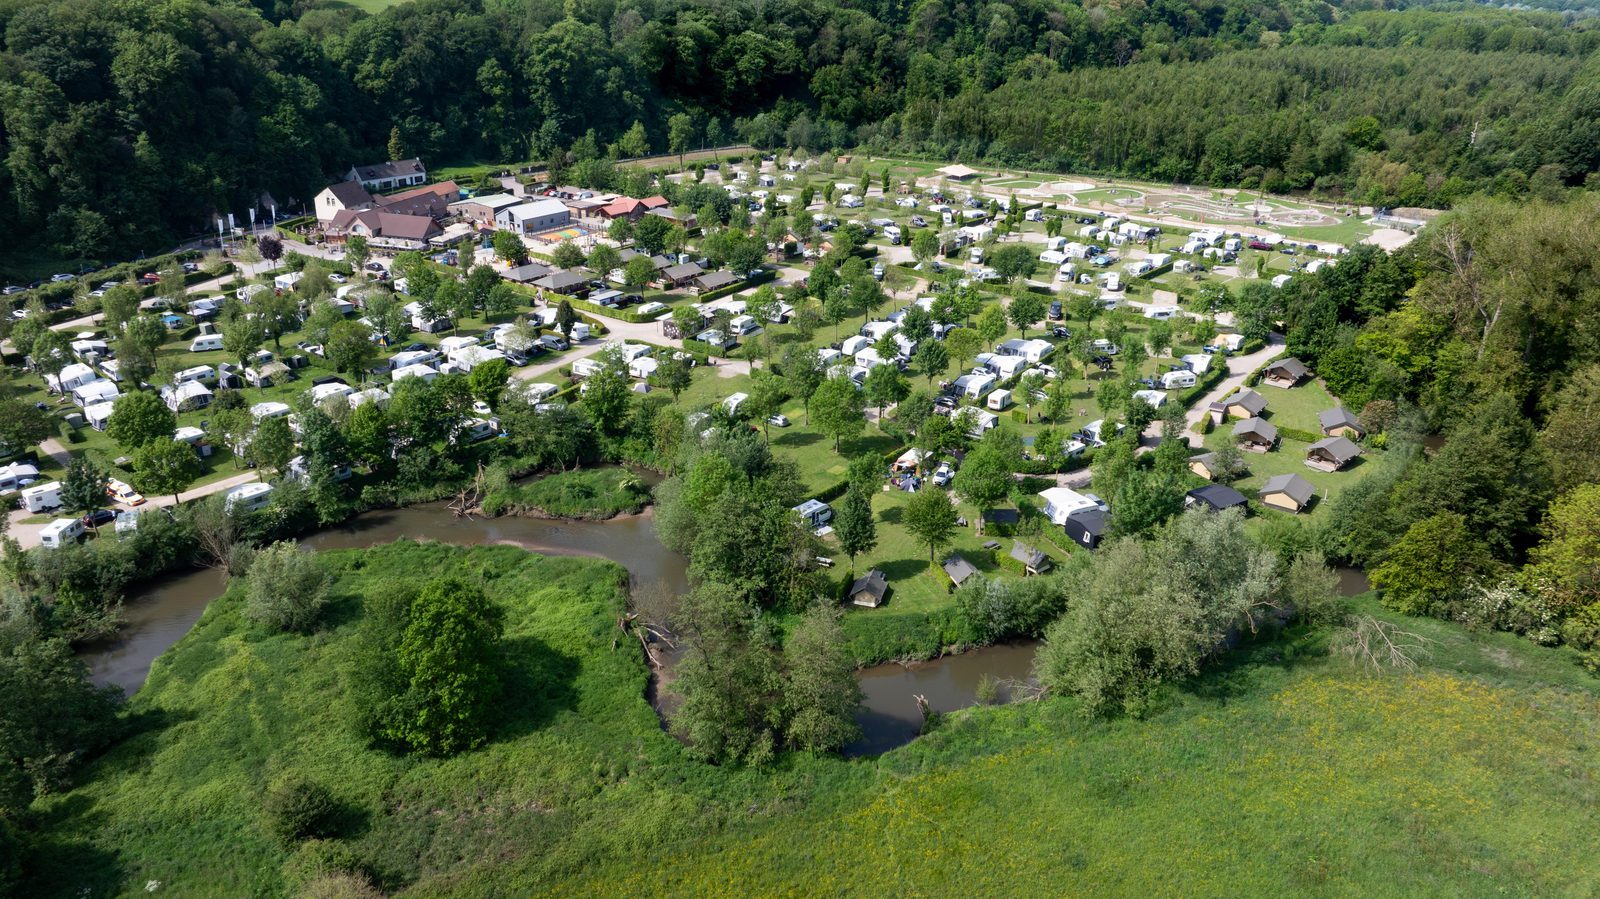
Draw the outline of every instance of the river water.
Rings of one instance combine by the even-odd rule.
[[[608,558],[628,569],[632,589],[659,589],[681,594],[688,589],[686,559],[666,548],[657,537],[651,512],[599,522],[515,518],[458,518],[440,503],[361,514],[346,525],[319,531],[301,542],[317,550],[360,548],[402,539],[433,540],[464,545],[509,544],[540,553]],[[877,665],[857,672],[864,698],[857,718],[864,736],[844,750],[853,756],[877,754],[915,739],[923,720],[916,697],[923,696],[932,712],[950,712],[975,704],[984,675],[1001,683],[1000,700],[1008,698],[1004,683],[1029,680],[1037,642],[988,647],[921,663]],[[193,627],[210,601],[225,591],[225,580],[220,571],[204,569],[169,577],[125,603],[126,624],[117,639],[82,652],[95,683],[116,686],[131,694],[143,684],[151,663]],[[1349,597],[1369,589],[1364,573],[1354,569],[1340,569],[1340,591]],[[873,614],[869,611],[852,610],[848,614]]]

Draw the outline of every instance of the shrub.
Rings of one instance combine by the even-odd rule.
[[[261,550],[250,563],[246,599],[246,614],[249,619],[272,630],[306,633],[314,628],[326,604],[329,578],[311,552],[302,550],[292,541],[280,541]]]
[[[311,838],[335,836],[340,809],[338,803],[327,789],[318,783],[297,775],[291,775],[268,792],[264,802],[265,824],[273,836],[287,845]]]

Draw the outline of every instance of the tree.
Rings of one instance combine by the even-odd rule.
[[[978,331],[966,328],[952,328],[946,335],[944,343],[952,357],[956,360],[958,367],[965,367],[967,360],[974,358],[979,352],[984,338]]]
[[[142,446],[133,455],[133,486],[142,493],[153,495],[173,495],[175,505],[180,501],[180,493],[189,487],[202,473],[200,462],[193,445],[169,437],[152,441]]]
[[[1007,314],[1005,309],[997,303],[985,307],[978,317],[975,328],[978,334],[983,340],[986,346],[992,348],[995,342],[1003,336],[1007,329]]]
[[[1045,297],[1030,291],[1023,291],[1013,298],[1008,310],[1010,320],[1019,330],[1024,338],[1029,327],[1046,317],[1047,309],[1047,302]],[[980,317],[980,328],[982,323]]]
[[[271,469],[281,475],[286,469],[294,451],[294,441],[286,417],[271,417],[261,420],[256,426],[255,433],[250,443],[248,452],[250,460],[261,469]]]
[[[1593,450],[1600,442],[1600,364],[1578,369],[1552,399],[1550,413],[1539,436],[1549,455],[1557,489],[1567,490],[1580,484],[1600,482],[1600,454]],[[1372,427],[1373,432],[1383,431],[1384,427]]]
[[[673,224],[660,215],[645,215],[632,224],[632,238],[636,247],[644,253],[652,255],[660,253],[667,247],[668,233]]]
[[[91,757],[118,734],[117,714],[121,697],[117,687],[97,688],[89,681],[88,670],[65,639],[47,633],[8,633],[0,637],[0,694],[6,698],[0,705],[0,820],[11,821],[25,814],[36,796],[63,790],[75,765]],[[0,848],[11,851],[4,841],[4,830],[0,830]],[[5,863],[0,863],[0,885],[4,884]],[[14,621],[8,628],[19,630],[26,626]]]
[[[587,378],[582,406],[597,430],[604,434],[613,435],[622,433],[627,425],[632,396],[628,372],[619,349],[607,348],[596,357],[601,363],[600,369]]]
[[[850,556],[852,573],[857,555],[868,552],[877,545],[878,538],[869,494],[853,485],[846,493],[839,509],[832,522],[835,536],[840,546]]]
[[[848,377],[824,378],[811,399],[818,407],[818,427],[835,441],[835,453],[839,452],[842,438],[859,434],[865,428],[864,411],[864,400],[861,392]]]
[[[1145,344],[1151,356],[1159,356],[1172,347],[1172,334],[1170,324],[1164,321],[1153,321],[1146,334]]]
[[[568,299],[563,298],[558,305],[555,321],[556,326],[563,336],[570,340],[573,326],[581,320]]]
[[[791,397],[802,400],[807,423],[809,427],[809,404],[824,379],[817,351],[813,348],[800,346],[790,346],[785,352],[781,365],[781,371]]]
[[[61,370],[75,361],[72,351],[72,338],[65,332],[44,327],[34,339],[28,349],[36,371],[52,373],[58,376]]]
[[[1564,616],[1600,603],[1600,515],[1600,483],[1580,486],[1557,498],[1548,509],[1542,528],[1543,539],[1533,550],[1530,564],[1522,573],[1522,579]]]
[[[224,349],[232,359],[237,360],[241,370],[248,367],[250,359],[261,347],[262,332],[258,324],[245,317],[241,317],[223,327],[223,339]]]
[[[913,236],[910,243],[912,253],[917,262],[927,269],[932,261],[937,255],[939,250],[939,242],[937,237],[932,231],[925,229],[920,229]]]
[[[1024,280],[1032,276],[1039,262],[1034,250],[1034,245],[1017,243],[999,247],[989,255],[989,265],[1002,279],[1005,283],[1010,283],[1020,278]]]
[[[104,322],[108,335],[119,337],[123,326],[137,314],[141,297],[137,289],[130,284],[120,284],[108,290],[101,299],[101,306]]]
[[[258,551],[251,562],[247,579],[245,614],[251,621],[272,631],[308,633],[314,629],[326,606],[330,577],[311,551],[302,550],[294,541],[278,541]]]
[[[671,152],[677,153],[680,157],[680,170],[683,166],[683,160],[685,152],[694,142],[696,135],[695,121],[688,115],[681,112],[670,117],[668,121],[669,144]]]
[[[669,390],[672,394],[675,403],[679,397],[692,383],[693,358],[685,353],[674,353],[671,357],[662,361],[654,375],[657,386]]]
[[[498,230],[493,234],[492,242],[495,254],[499,259],[513,265],[521,265],[526,263],[529,259],[527,247],[519,236],[513,232],[504,230]]]
[[[783,709],[780,701],[782,682],[771,648],[772,636],[766,621],[755,615],[737,590],[719,581],[698,583],[685,597],[672,623],[686,650],[679,665],[676,686],[684,701],[672,723],[696,756],[722,764],[760,765],[772,758],[780,732]]]
[[[949,543],[954,536],[957,528],[957,509],[946,492],[935,487],[916,491],[905,508],[903,522],[908,532],[930,550],[930,563],[934,560],[939,548]]]
[[[625,134],[618,140],[617,147],[619,154],[622,158],[634,158],[648,156],[650,152],[650,147],[647,135],[642,122],[636,120]]]
[[[1232,483],[1249,475],[1248,466],[1242,452],[1232,441],[1226,443],[1215,452],[1209,468],[1212,472],[1212,480],[1221,483]]]
[[[357,320],[343,320],[331,329],[326,347],[327,359],[338,372],[352,374],[363,380],[377,354],[377,348],[371,339],[371,328]]]
[[[464,288],[471,307],[484,309],[487,316],[491,297],[494,290],[505,283],[490,265],[473,265],[465,274]],[[463,254],[462,258],[469,258],[468,254]],[[514,311],[514,303],[512,309],[507,311]]]
[[[657,272],[655,265],[651,258],[642,254],[631,259],[623,265],[624,284],[631,291],[637,292],[642,290],[652,281],[656,278]]]
[[[783,403],[788,397],[783,381],[776,375],[764,370],[752,371],[752,381],[748,396],[744,405],[753,419],[761,423],[764,440],[770,440],[770,423],[768,419],[779,412]]]
[[[1381,599],[1386,606],[1407,614],[1422,615],[1440,614],[1475,579],[1494,574],[1498,569],[1484,544],[1471,534],[1464,516],[1451,512],[1442,512],[1416,522],[1384,555],[1382,562],[1370,571],[1372,586],[1383,591]]]
[[[789,636],[783,651],[787,672],[784,694],[788,742],[796,748],[812,752],[838,750],[860,736],[860,729],[854,719],[863,694],[855,678],[855,660],[848,647],[838,607],[818,602],[812,605]]]
[[[870,402],[877,408],[880,432],[883,428],[883,415],[885,407],[898,403],[906,398],[910,392],[910,386],[904,376],[895,365],[885,364],[873,367],[869,372],[863,385],[863,390],[866,400]]]
[[[552,250],[552,259],[557,268],[570,269],[581,267],[585,261],[585,257],[581,249],[570,240],[564,240]]]
[[[504,281],[499,281],[489,291],[484,303],[485,315],[490,318],[504,318],[515,315],[523,304],[522,297],[512,285]]]
[[[61,503],[66,510],[75,514],[84,515],[104,505],[107,497],[107,477],[104,471],[85,456],[73,456],[61,485]]]
[[[351,235],[346,238],[344,257],[345,261],[350,264],[354,272],[359,273],[363,271],[365,265],[370,258],[370,249],[367,238],[361,235]]]
[[[256,238],[256,248],[262,259],[272,263],[274,268],[283,257],[285,250],[282,240],[274,234],[268,233]]]
[[[452,576],[428,581],[411,597],[386,595],[371,602],[359,634],[351,676],[351,691],[360,712],[362,729],[374,740],[419,753],[443,757],[481,746],[488,739],[497,700],[502,688],[502,657],[503,611],[478,587]]]
[[[604,243],[597,243],[590,252],[586,261],[588,267],[599,276],[606,277],[612,271],[623,267],[620,253],[616,248]]]
[[[37,444],[50,436],[54,429],[51,419],[34,405],[16,396],[8,395],[0,387],[0,447],[6,452],[19,452]]]
[[[149,442],[163,438],[170,438],[176,429],[176,416],[154,392],[134,392],[119,396],[114,402],[111,416],[106,428],[107,434],[121,446],[125,452],[131,453]]]
[[[511,372],[509,364],[504,358],[492,358],[475,365],[468,375],[468,383],[473,396],[492,407],[498,407],[500,397],[510,379]]]
[[[983,513],[1005,498],[1009,493],[1013,483],[1011,461],[991,445],[983,444],[970,452],[955,475],[953,486],[957,494],[978,509],[978,533],[982,533]]]
[[[1181,516],[1157,531],[1150,540],[1120,538],[1101,545],[1093,565],[1069,566],[1058,589],[1071,599],[1064,614],[1046,630],[1046,641],[1035,662],[1035,673],[1049,689],[1077,696],[1086,715],[1105,715],[1120,712],[1138,716],[1149,710],[1160,685],[1192,675],[1233,628],[1254,627],[1253,609],[1281,604],[1275,555],[1255,544],[1243,532],[1243,516],[1236,512],[1213,514],[1195,511]]]
[[[383,339],[386,346],[391,344],[410,331],[410,320],[404,309],[404,305],[398,302],[392,293],[385,292],[369,292],[365,299],[365,316],[371,325],[375,333]]]
[[[915,363],[931,385],[935,378],[943,374],[950,364],[950,354],[945,345],[936,341],[929,340],[920,343],[914,355]]]

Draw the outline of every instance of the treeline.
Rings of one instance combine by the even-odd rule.
[[[260,2],[256,7],[199,2],[16,0],[0,6],[5,50],[0,55],[0,228],[33,235],[68,257],[106,257],[167,247],[175,237],[209,230],[214,216],[262,207],[264,192],[285,209],[303,204],[329,179],[364,161],[418,155],[433,164],[476,159],[562,161],[580,140],[620,156],[734,140],[821,150],[855,145],[981,160],[1283,189],[1310,188],[1373,202],[1445,204],[1473,189],[1550,191],[1581,182],[1596,160],[1593,53],[1600,41],[1586,20],[1484,9],[1371,11],[1356,0],[1337,6],[1227,0],[1093,8],[1046,0],[958,5],[835,4],[813,0],[763,5],[661,0],[558,5],[548,1],[413,0],[370,16],[343,4]]]
[[[1278,528],[1282,546],[1315,544],[1331,557],[1368,568],[1386,603],[1403,612],[1453,618],[1469,625],[1510,629],[1545,643],[1567,642],[1584,651],[1589,664],[1600,665],[1600,581],[1594,562],[1600,555],[1600,452],[1600,331],[1600,242],[1591,225],[1600,211],[1600,198],[1587,194],[1563,204],[1476,200],[1430,226],[1413,245],[1392,258],[1368,249],[1344,258],[1337,267],[1297,278],[1283,291],[1256,285],[1240,293],[1235,306],[1247,328],[1284,327],[1290,347],[1352,408],[1359,408],[1372,442],[1390,449],[1371,472],[1335,498],[1319,528]]]

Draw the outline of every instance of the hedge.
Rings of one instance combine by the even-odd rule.
[[[1162,266],[1161,265],[1134,277],[1144,280],[1151,280],[1171,271],[1174,261],[1170,261]]]
[[[1278,431],[1280,438],[1288,439],[1306,443],[1314,443],[1324,439],[1323,435],[1312,432],[1282,426],[1278,426]]]
[[[820,502],[830,502],[844,495],[849,487],[849,479],[843,479],[807,496],[806,499],[814,499]],[[885,464],[891,464],[903,454],[908,447],[902,446],[882,454]]]
[[[624,309],[613,309],[585,300],[572,297],[564,297],[575,310],[595,315],[604,316],[631,323],[653,323],[671,310],[663,309],[652,315],[643,315]]]
[[[1197,381],[1195,386],[1184,390],[1178,394],[1178,404],[1186,409],[1226,378],[1228,371],[1225,364],[1213,364]]]

